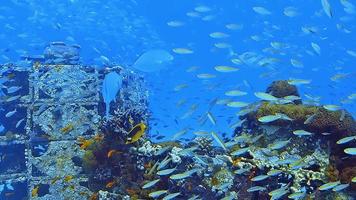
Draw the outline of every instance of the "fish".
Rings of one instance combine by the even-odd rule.
[[[225,27],[230,30],[239,30],[243,28],[243,25],[242,24],[230,23],[231,24],[226,24]]]
[[[270,197],[271,195],[271,199],[278,199],[288,193],[287,186],[281,186],[283,187],[274,190],[268,193],[269,195]]]
[[[210,12],[211,10],[212,9],[208,7],[203,5],[201,5],[194,8],[194,10],[198,12],[203,13]]]
[[[340,139],[335,143],[339,144],[343,144],[353,141],[351,140],[356,140],[356,136],[347,136],[349,137],[345,137],[341,139]]]
[[[347,148],[343,150],[345,151],[344,152],[347,154],[352,155],[356,155],[356,148]]]
[[[323,105],[323,108],[329,111],[336,111],[340,109],[340,106],[336,105],[334,105],[328,104],[330,105]]]
[[[211,112],[207,112],[207,116],[210,121],[213,125],[216,125],[216,120],[214,116],[213,116]]]
[[[223,49],[231,48],[233,46],[228,43],[222,42],[218,42],[220,43],[215,43],[214,45],[216,48]],[[232,69],[224,68],[226,69],[222,68],[218,69],[215,68],[215,70],[219,71],[220,69],[220,72],[231,72],[240,70],[238,68]]]
[[[102,89],[101,91],[103,99],[105,103],[105,117],[108,118],[109,116],[110,107],[110,103],[113,101],[116,102],[116,96],[122,85],[122,77],[117,73],[113,71],[105,75],[105,77],[102,84]]]
[[[229,102],[226,104],[228,107],[239,108],[245,107],[249,105],[249,103],[238,101],[232,101],[230,102]]]
[[[169,200],[173,199],[181,194],[180,192],[176,192],[178,193],[173,193],[169,194],[166,196],[161,199],[163,200]]]
[[[1,123],[0,125],[0,133],[2,133],[5,129],[5,128]]]
[[[38,196],[39,188],[38,184],[37,186],[34,187],[31,191],[31,197],[35,198],[36,197]]]
[[[116,183],[116,181],[115,180],[108,182],[105,186],[105,188],[109,188],[108,189],[113,187]]]
[[[321,49],[319,45],[313,42],[311,42],[311,45],[314,51],[319,55],[321,54]]]
[[[142,189],[147,189],[152,187],[157,183],[161,180],[160,179],[157,179],[150,181],[146,183],[142,186]]]
[[[173,51],[173,52],[177,54],[184,54],[182,55],[187,54],[193,54],[194,52],[194,51],[188,48],[175,48],[171,50]]]
[[[289,168],[293,170],[301,169],[302,168],[306,166],[307,166],[307,162],[306,164],[303,159],[298,159],[300,160],[297,160],[293,162],[290,164],[289,163]]]
[[[301,61],[294,59],[290,59],[290,63],[291,63],[293,67],[299,68],[303,68],[304,66],[304,65]]]
[[[298,8],[293,7],[285,7],[283,13],[285,16],[290,17],[295,17],[300,14],[298,12],[297,9]]]
[[[352,183],[356,183],[356,176],[352,178],[351,181]]]
[[[218,144],[226,151],[227,151],[227,149],[224,143],[220,138],[215,132],[211,132],[211,135]]]
[[[210,33],[209,35],[211,38],[218,39],[227,38],[231,35],[221,32],[212,32],[214,33]]]
[[[17,96],[12,96],[7,98],[5,101],[7,102],[11,102],[17,100],[22,96],[20,95],[15,95]]]
[[[294,130],[293,133],[294,135],[299,136],[309,136],[313,135],[313,133],[303,130]]]
[[[142,72],[149,73],[153,72],[157,72],[163,69],[167,68],[168,65],[174,60],[174,56],[172,55],[167,51],[163,49],[151,49],[151,50],[144,52],[135,62],[132,66],[134,68]]]
[[[73,175],[68,175],[64,177],[64,182],[68,182],[67,183],[71,181],[74,177]]]
[[[295,192],[289,195],[288,196],[289,199],[301,199],[305,197],[306,196],[306,192]]]
[[[202,79],[209,79],[214,78],[217,76],[213,74],[203,73],[202,74],[198,74],[197,77],[197,78]]]
[[[186,171],[182,173],[175,174],[170,176],[170,179],[174,180],[178,180],[187,178],[189,177],[198,171],[197,169],[193,169]]]
[[[168,190],[159,190],[157,191],[156,191],[149,193],[149,197],[153,198],[157,198],[162,195],[168,192]]]
[[[17,109],[16,109],[12,111],[10,111],[4,115],[6,116],[4,117],[8,118],[12,117],[17,111]]]
[[[20,120],[16,123],[15,128],[18,128],[25,119],[26,118],[24,118]],[[1,131],[0,130],[0,132],[1,132]]]
[[[226,73],[231,72],[235,72],[239,70],[239,69],[235,67],[225,66],[215,66],[214,68],[216,71]]]
[[[288,82],[288,84],[293,85],[297,85],[295,86],[306,84],[310,84],[311,82],[311,80],[303,79],[289,79]]]
[[[273,96],[273,95],[263,92],[255,92],[254,95],[258,98],[262,100],[271,101],[277,101],[278,99],[278,98]]]
[[[308,124],[309,124],[313,121],[317,114],[315,113],[316,114],[309,115],[306,120],[305,120],[303,124],[307,125]]]
[[[161,171],[157,171],[157,175],[164,176],[164,175],[168,175],[172,173],[176,170],[176,166],[175,168],[160,170]]]
[[[174,91],[178,92],[179,91],[183,89],[188,87],[190,85],[186,84],[180,84],[174,87]]]
[[[173,135],[172,140],[175,140],[179,138],[188,132],[188,129],[186,128],[184,129],[180,131],[179,131]]]
[[[226,94],[224,95],[229,96],[242,96],[247,95],[247,92],[242,91],[238,90],[231,90],[224,93]]]
[[[144,134],[147,128],[147,126],[143,123],[142,122],[138,124],[132,128],[129,132],[128,137],[126,143],[127,144],[131,144],[137,142]]]
[[[21,89],[22,89],[22,86],[13,86],[8,88],[7,89],[7,93],[10,94],[11,94],[15,93]]]
[[[231,156],[239,156],[246,153],[250,150],[250,147],[244,147],[246,148],[241,148],[230,153]]]
[[[333,182],[329,182],[320,186],[318,189],[322,191],[331,189],[335,187],[341,183],[340,181],[335,181]]]
[[[73,129],[74,131],[74,125],[71,123],[69,123],[64,127],[59,130],[64,134],[66,134],[72,131]]]
[[[268,173],[267,171],[267,175],[271,176],[275,176],[283,172],[282,170],[276,169],[271,169]]]
[[[335,186],[332,190],[332,191],[337,192],[345,189],[351,185],[349,184],[342,184]]]
[[[178,21],[179,20],[175,20],[167,22],[167,25],[171,27],[180,27],[184,25],[184,22]]]
[[[267,123],[275,121],[282,118],[281,117],[280,115],[266,115],[268,116],[264,116],[257,119],[258,121],[263,123]]]
[[[267,188],[262,186],[254,186],[249,188],[248,187],[247,192],[250,192],[263,191],[267,190]]]
[[[321,0],[321,4],[324,11],[326,15],[330,18],[331,18],[333,17],[333,13],[332,12],[330,2],[329,4],[328,0]]]
[[[169,163],[169,161],[170,163],[172,159],[170,158],[168,158],[168,156],[164,159],[163,160],[163,161],[159,163],[158,168],[157,166],[157,170],[160,170],[166,167]]]
[[[255,7],[252,8],[254,12],[255,11],[257,14],[264,15],[271,15],[272,13],[270,11],[263,7],[257,7],[259,6]]]
[[[255,182],[264,180],[270,177],[269,175],[261,175],[251,178],[251,181]]]
[[[107,158],[111,158],[115,153],[121,153],[119,151],[112,149],[114,150],[110,150],[107,154]]]
[[[269,146],[270,149],[274,150],[278,150],[284,147],[289,143],[291,139],[287,139],[289,140],[279,140],[275,141],[271,144]]]

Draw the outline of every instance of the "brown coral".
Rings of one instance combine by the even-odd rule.
[[[278,98],[282,98],[286,96],[292,96],[290,95],[296,96],[300,96],[296,86],[292,85],[289,84],[287,80],[278,80],[280,81],[275,81],[271,83],[269,87],[267,88],[266,92]],[[300,100],[295,100],[294,103],[297,104],[302,104],[302,101]]]

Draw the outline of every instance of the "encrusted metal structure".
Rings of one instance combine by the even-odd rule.
[[[20,90],[14,94],[1,96],[0,107],[0,119],[5,129],[0,135],[0,184],[3,188],[0,199],[87,199],[91,194],[86,184],[88,175],[84,174],[80,164],[84,151],[78,144],[78,138],[87,139],[97,134],[104,113],[102,99],[100,95],[102,81],[106,70],[100,72],[91,66],[87,67],[77,64],[57,64],[50,62],[44,64],[34,61],[32,68],[22,69],[13,64],[1,65],[2,77],[11,77],[3,85],[8,88],[14,86],[21,86]],[[132,83],[125,84],[126,90],[121,90],[119,95],[125,94],[126,99],[122,99],[122,107],[127,107],[129,101],[134,101],[127,93],[137,94],[137,90],[142,89]],[[118,67],[110,70],[118,70],[124,78],[137,78],[135,74]],[[17,111],[12,117],[5,114],[12,111]]]
[[[92,68],[88,68],[77,65],[45,65],[35,64],[31,71],[13,71],[14,76],[13,81],[7,87],[14,85],[21,85],[20,93],[21,97],[13,101],[2,100],[1,103],[5,113],[16,109],[16,114],[6,120],[5,126],[7,133],[1,137],[1,154],[5,156],[2,162],[0,182],[7,184],[10,180],[16,196],[22,193],[23,197],[31,198],[31,191],[39,184],[48,185],[48,193],[57,198],[63,196],[73,197],[70,191],[64,192],[66,188],[70,190],[70,185],[80,186],[79,182],[86,182],[86,176],[81,174],[81,168],[76,165],[73,158],[82,156],[76,141],[79,136],[92,137],[97,131],[99,119],[98,106],[100,100],[99,93],[100,80],[98,72]],[[63,184],[63,178],[71,176],[76,177]],[[84,187],[75,189],[76,193],[88,190]],[[16,127],[17,122],[22,119],[26,119],[21,124]],[[2,67],[9,67],[9,71],[12,71],[11,65]],[[23,193],[25,186],[28,194]],[[28,80],[24,86],[24,80]],[[47,195],[46,199],[51,198]],[[5,186],[5,195],[7,191]]]

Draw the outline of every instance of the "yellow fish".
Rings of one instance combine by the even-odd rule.
[[[35,186],[32,190],[31,192],[31,196],[33,197],[37,197],[38,196],[39,186]]]
[[[144,134],[147,127],[144,123],[139,123],[130,130],[128,140],[127,138],[126,144],[131,144],[139,140]]]

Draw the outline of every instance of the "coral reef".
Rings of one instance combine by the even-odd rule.
[[[266,93],[268,93],[278,98],[282,98],[288,96],[295,96],[299,97],[300,96],[298,90],[296,86],[292,85],[289,84],[287,80],[280,80],[276,81],[273,81],[266,90]],[[302,102],[299,98],[299,100],[294,100],[293,103],[296,104],[302,104]]]

